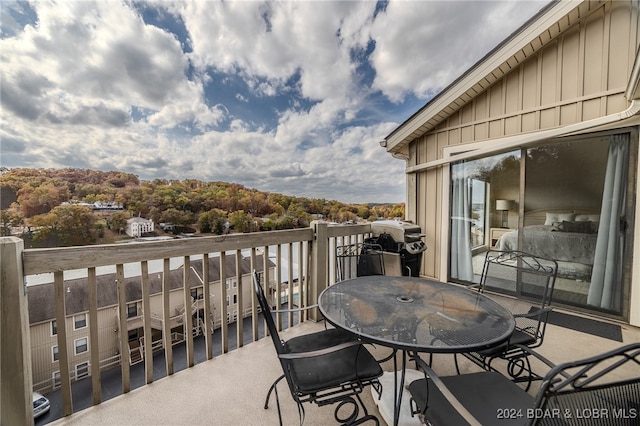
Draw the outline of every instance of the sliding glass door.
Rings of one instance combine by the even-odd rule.
[[[629,172],[630,134],[619,134],[577,139],[567,142],[548,144],[452,165],[451,184],[451,224],[450,279],[459,282],[479,282],[485,253],[487,249],[519,250],[558,261],[559,267],[553,299],[557,303],[621,315],[624,308],[624,255],[630,207],[628,197],[629,185],[634,182]]]

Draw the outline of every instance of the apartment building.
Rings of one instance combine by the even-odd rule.
[[[219,328],[223,321],[233,322],[250,314],[253,301],[252,268],[262,273],[264,264],[261,255],[256,256],[253,267],[250,257],[240,256],[236,266],[236,256],[224,256],[225,276],[221,279],[221,261],[219,255],[208,258],[211,318],[205,318],[204,305],[203,260],[193,260],[189,262],[188,284],[191,295],[191,306],[185,308],[184,281],[184,265],[169,271],[166,277],[169,289],[169,315],[172,343],[178,343],[184,340],[185,315],[192,315],[192,332],[194,336],[204,334],[206,320],[210,320],[213,329]],[[129,348],[125,348],[124,358],[133,365],[143,360],[145,339],[143,325],[143,300],[142,278],[140,274],[125,277],[126,318],[127,330],[121,330],[118,303],[119,298],[117,273],[96,275],[98,312],[97,328],[100,368],[104,369],[120,364],[120,332],[127,332]],[[46,392],[58,387],[60,383],[57,336],[58,328],[54,303],[54,283],[28,286],[29,316],[34,389]],[[90,375],[89,307],[88,278],[76,278],[64,281],[67,342],[72,382]],[[151,341],[155,351],[161,349],[163,344],[164,314],[163,285],[165,274],[161,264],[159,268],[150,267],[147,277],[148,281],[151,324]],[[269,276],[273,276],[272,269],[275,265],[269,261]],[[221,280],[225,282],[224,301],[222,297]],[[228,314],[222,319],[222,311]]]

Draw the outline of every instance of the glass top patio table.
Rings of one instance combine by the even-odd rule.
[[[508,310],[484,295],[461,286],[418,277],[366,276],[340,282],[326,288],[319,297],[319,308],[327,321],[336,327],[347,330],[365,341],[411,352],[454,353],[470,352],[490,348],[506,341],[515,329],[515,319]]]

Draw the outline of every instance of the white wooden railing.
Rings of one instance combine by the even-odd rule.
[[[86,270],[87,276],[90,370],[93,404],[102,402],[100,372],[105,363],[99,358],[100,350],[97,325],[98,312],[96,268],[103,266],[115,266],[118,291],[119,354],[129,354],[124,264],[139,263],[141,272],[143,334],[150,337],[152,325],[163,324],[163,345],[143,345],[146,385],[153,381],[153,350],[164,350],[167,375],[174,373],[168,279],[170,258],[184,258],[184,265],[189,265],[192,256],[202,257],[203,270],[198,272],[205,283],[209,282],[209,257],[216,255],[220,258],[220,277],[227,277],[226,256],[235,256],[237,261],[244,251],[249,251],[252,268],[269,271],[276,295],[283,294],[283,268],[287,269],[289,278],[298,275],[297,292],[287,291],[288,303],[292,305],[295,296],[302,306],[316,303],[321,291],[335,281],[334,246],[363,240],[370,232],[370,225],[329,225],[323,222],[314,222],[310,228],[291,230],[195,238],[137,244],[120,244],[42,249],[25,249],[22,240],[12,237],[1,237],[2,292],[0,299],[2,311],[2,363],[1,424],[33,424],[31,394],[33,389],[27,300],[25,278],[32,274],[53,273],[60,382],[63,416],[73,413],[71,386],[70,356],[68,352],[66,322],[64,271]],[[162,260],[164,266],[162,299],[163,303],[162,319],[151,314],[148,263],[152,260]],[[258,306],[254,299],[250,308],[240,311],[239,318],[252,317],[252,341],[258,340]],[[108,365],[119,364],[122,378],[122,392],[127,393],[131,390],[130,364],[110,358]],[[206,359],[212,359],[212,320],[204,322]],[[228,321],[220,321],[221,354],[229,352]],[[184,333],[187,351],[187,367],[194,366],[194,342],[192,333]],[[192,305],[189,281],[190,267],[183,270],[183,287],[184,305]],[[238,347],[244,345],[243,326],[236,328]],[[310,312],[309,317],[300,316],[297,321],[318,320],[319,312]],[[193,326],[191,315],[184,315],[184,329],[189,330]],[[239,288],[243,282],[238,266],[230,275],[236,277]],[[226,285],[219,285],[220,300],[225,301],[227,294]],[[212,318],[210,303],[204,303],[204,318]],[[221,303],[220,318],[227,318],[227,305]],[[209,301],[211,297],[209,286],[205,285],[203,299]],[[242,292],[238,287],[238,306],[243,307]],[[256,264],[260,250],[263,254],[261,268]],[[297,254],[297,259],[283,255],[283,251]],[[270,267],[269,259],[274,255],[275,250],[275,267]],[[294,325],[294,318],[290,315],[286,324]],[[278,316],[278,325],[282,328],[282,321]]]

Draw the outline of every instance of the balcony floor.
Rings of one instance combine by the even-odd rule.
[[[231,352],[136,389],[127,394],[106,401],[99,405],[78,412],[50,424],[57,425],[134,425],[203,425],[207,424],[226,425],[278,425],[278,414],[273,397],[268,410],[263,409],[263,402],[270,385],[280,374],[280,368],[270,339],[263,339]],[[640,329],[622,324],[623,343],[548,324],[545,342],[538,351],[555,363],[587,357],[630,343],[640,341]],[[304,424],[308,426],[334,424],[333,407],[318,407],[307,404]],[[298,412],[285,384],[279,386],[284,425],[298,424]],[[308,322],[282,332],[281,337],[286,340],[296,335],[321,330],[324,324]],[[441,375],[455,374],[451,355],[439,355],[434,358],[434,369]],[[366,390],[363,396],[364,402],[373,414],[380,416],[370,392]],[[464,371],[477,371],[478,367],[462,359],[460,368]],[[372,348],[374,355],[381,358],[389,352],[383,348]],[[383,365],[385,371],[392,371],[392,361]],[[403,411],[408,409],[404,401]]]

